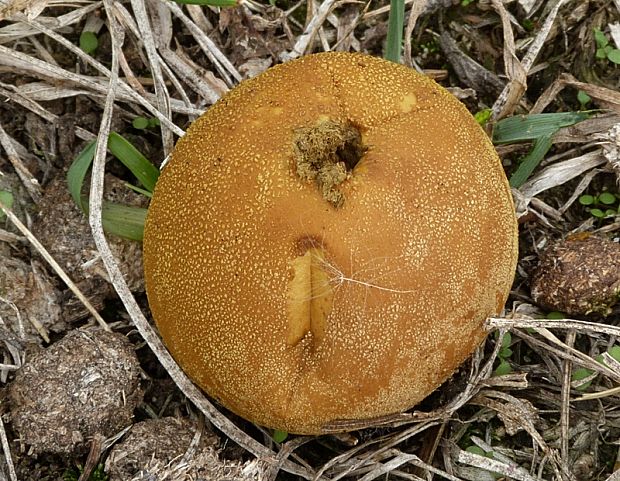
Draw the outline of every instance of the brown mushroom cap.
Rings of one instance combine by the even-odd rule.
[[[367,420],[411,408],[447,379],[484,339],[483,321],[503,309],[513,278],[517,255],[517,228],[510,191],[501,165],[491,143],[464,106],[441,86],[403,66],[359,54],[328,53],[308,56],[270,69],[233,89],[191,126],[185,137],[180,140],[157,185],[147,219],[144,243],[144,263],[149,302],[160,333],[176,360],[199,386],[234,412],[261,425],[297,433],[322,433],[341,420]]]

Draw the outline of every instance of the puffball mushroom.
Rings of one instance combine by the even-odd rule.
[[[490,141],[463,105],[435,82],[401,65],[359,54],[327,53],[307,56],[272,68],[234,88],[197,120],[177,145],[157,184],[148,215],[144,240],[144,260],[147,292],[153,315],[167,347],[193,381],[232,412],[261,425],[300,434],[316,434],[369,423],[375,418],[410,409],[445,381],[484,339],[483,320],[503,309],[513,278],[517,255],[517,228],[511,194],[500,162]]]

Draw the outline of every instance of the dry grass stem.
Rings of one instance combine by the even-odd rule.
[[[282,61],[286,61],[294,59],[304,54],[315,37],[331,11],[337,5],[337,0],[325,0],[316,11],[314,15],[307,25],[304,32],[299,36],[297,41],[290,52],[284,52],[280,54],[280,58]]]
[[[414,3],[410,10],[404,34],[403,63],[415,69],[420,72],[420,68],[414,60],[412,56],[412,43],[411,39],[418,19],[423,12],[427,9],[430,3],[430,0],[421,0]]]
[[[602,165],[606,162],[601,149],[596,150],[574,158],[548,166],[530,179],[519,188],[519,195],[516,199],[517,209],[517,215],[520,216],[524,214],[528,205],[536,195],[549,189],[562,185],[588,171]]]
[[[567,473],[571,471],[568,464],[569,460],[569,439],[570,417],[570,405],[569,407],[572,374],[573,368],[571,360],[565,359],[562,364],[563,371],[561,397],[560,426],[561,429],[560,446],[561,459],[563,471]],[[574,345],[576,334],[575,330],[569,330],[566,336],[566,345],[572,348]]]
[[[187,85],[205,100],[207,104],[214,104],[228,89],[225,84],[216,81],[214,77],[207,72],[202,71],[197,64],[193,63],[191,59],[181,52],[176,52],[167,48],[163,48],[159,51],[165,60]]]
[[[208,36],[188,17],[176,3],[172,2],[166,2],[165,5],[173,14],[183,22],[208,58],[213,63],[228,85],[232,86],[234,81],[240,81],[242,77],[235,67]]]
[[[22,243],[26,241],[26,238],[15,234],[10,232],[3,229],[0,229],[0,241],[10,243]]]
[[[602,334],[614,337],[620,337],[620,328],[613,325],[572,319],[553,320],[524,318],[497,318],[494,317],[487,319],[486,324],[487,329],[494,329],[498,328],[509,329],[523,329],[532,328],[536,329],[540,328],[545,329],[572,329],[581,334]]]
[[[144,0],[131,0],[132,7],[137,24],[139,33],[149,61],[150,71],[153,75],[157,109],[167,118],[171,118],[170,97],[163,78],[160,62],[163,62],[157,52],[152,29]],[[173,133],[164,123],[160,123],[160,127],[162,135],[162,140],[165,156],[169,155],[173,147]]]
[[[524,93],[527,88],[527,72],[517,57],[514,37],[511,26],[511,21],[508,13],[501,0],[492,0],[492,5],[499,14],[502,22],[504,45],[503,51],[504,65],[506,75],[509,81],[493,106],[493,119],[498,120],[513,113],[521,100]]]
[[[57,81],[70,82],[80,86],[93,93],[97,93],[104,96],[107,94],[107,88],[105,83],[87,76],[76,74],[42,61],[34,57],[12,50],[0,45],[0,57],[2,57],[5,65],[9,65],[19,72],[37,77],[50,78]],[[145,108],[154,116],[164,123],[178,135],[182,136],[184,132],[180,129],[152,105],[148,100],[143,98],[135,92],[125,83],[119,82],[119,87],[121,91],[118,96],[120,100],[137,103]],[[178,111],[187,113],[188,109],[183,106],[179,106]],[[105,67],[101,66],[106,71]]]
[[[18,479],[13,462],[9,443],[3,421],[0,415],[0,441],[7,466],[9,474],[9,479],[12,481],[18,481]]]
[[[7,154],[8,158],[20,179],[22,183],[32,199],[37,205],[41,200],[41,193],[38,181],[29,171],[27,167],[23,164],[13,145],[13,140],[8,135],[0,123],[0,144]]]

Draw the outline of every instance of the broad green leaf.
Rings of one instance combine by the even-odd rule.
[[[272,437],[273,439],[276,443],[280,443],[284,442],[287,438],[288,436],[288,432],[286,431],[278,430],[274,430]]]
[[[147,118],[143,117],[137,117],[132,121],[132,125],[134,128],[142,130],[147,128],[149,125],[149,121]]]
[[[511,366],[507,361],[502,359],[500,363],[493,373],[494,376],[500,376],[508,374],[512,372],[513,370]]]
[[[482,110],[477,112],[474,116],[474,117],[478,124],[482,126],[486,125],[492,114],[492,109],[484,109]]]
[[[606,59],[607,57],[607,53],[605,49],[603,48],[599,48],[596,50],[595,57],[598,59]]]
[[[384,55],[385,59],[398,63],[400,62],[402,45],[404,20],[404,0],[390,0],[390,10],[388,22],[388,26],[386,50]]]
[[[552,311],[548,313],[547,312],[546,318],[550,320],[561,320],[566,318],[566,316],[564,313],[557,311]]]
[[[545,113],[541,114],[518,115],[501,120],[495,126],[493,130],[493,142],[497,144],[513,143],[518,142],[535,140],[545,135],[553,134],[561,128],[570,126],[589,118],[592,111],[584,111],[580,112]]]
[[[132,240],[139,241],[143,240],[145,222],[147,213],[147,209],[138,207],[127,206],[114,203],[105,202],[103,205],[102,214],[103,227],[108,232],[112,234]]]
[[[87,145],[73,162],[67,173],[67,181],[69,191],[76,205],[82,210],[83,210],[81,191],[87,173],[94,158],[96,146],[96,141],[92,141]]]
[[[498,354],[498,357],[502,359],[508,359],[512,356],[513,352],[510,348],[506,347],[501,349]]]
[[[512,341],[512,337],[510,333],[511,332],[507,332],[503,335],[501,345],[502,349],[508,348],[511,345]]]
[[[601,218],[605,217],[605,213],[600,209],[596,208],[590,210],[590,214],[595,217],[600,218]]]
[[[595,200],[595,197],[591,195],[587,195],[587,194],[579,197],[579,203],[585,206],[594,204]]]
[[[102,210],[103,227],[108,233],[138,241],[142,240],[147,209],[122,205],[109,202],[104,202]],[[153,168],[159,175],[159,171],[128,142],[119,135],[112,132],[108,145],[110,149],[132,172],[146,186],[155,186]],[[75,203],[87,214],[88,210],[88,197],[81,194],[83,183],[94,157],[96,146],[96,141],[89,143],[73,162],[67,174],[68,188]]]
[[[91,31],[83,31],[80,36],[79,41],[79,45],[82,50],[89,55],[95,52],[98,47],[98,39],[95,33]]]
[[[470,453],[475,454],[486,457],[487,453],[487,452],[483,450],[483,449],[476,445],[473,445],[466,448],[466,451]]]
[[[581,90],[579,90],[577,94],[577,99],[583,107],[583,105],[585,105],[591,101],[591,97],[583,91]]]
[[[611,51],[607,52],[607,58],[612,62],[616,64],[620,64],[620,49],[612,49]]]
[[[551,133],[549,133],[537,138],[531,150],[522,160],[518,168],[512,175],[509,182],[511,187],[517,188],[524,184],[552,146]]]
[[[620,346],[616,345],[615,345],[611,347],[608,352],[611,356],[613,358],[617,361],[620,362]]]
[[[615,203],[616,201],[616,196],[612,193],[608,192],[604,192],[600,194],[598,198],[600,202],[606,205],[611,205]]]
[[[148,191],[153,192],[157,180],[159,176],[159,170],[145,157],[128,141],[120,135],[112,131],[109,136],[108,144],[108,148],[112,154],[122,162],[142,184]]]
[[[595,28],[594,30],[593,28],[595,41],[597,45],[597,47],[602,48],[606,47],[609,43],[609,40],[601,30],[597,28]]]
[[[7,209],[11,209],[13,205],[14,201],[14,197],[12,193],[8,191],[4,190],[0,190],[0,201]],[[6,216],[3,211],[0,210],[0,220],[3,220]]]

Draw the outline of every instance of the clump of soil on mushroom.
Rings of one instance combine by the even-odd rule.
[[[337,187],[349,178],[354,167],[360,160],[366,150],[362,143],[361,135],[358,129],[349,123],[344,123],[331,120],[322,120],[313,126],[300,129],[295,132],[294,147],[294,155],[297,175],[304,181],[315,181],[324,199],[336,207],[341,207],[344,202],[344,195]]]

